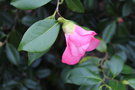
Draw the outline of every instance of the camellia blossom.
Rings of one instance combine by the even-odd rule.
[[[87,31],[82,28],[79,26],[70,21],[71,22],[66,23],[63,25],[63,29],[65,33],[66,43],[66,48],[62,56],[62,62],[70,65],[73,65],[79,62],[82,56],[84,56],[85,52],[94,50],[99,44],[101,42],[93,36],[97,35],[96,34],[96,32],[92,31]]]

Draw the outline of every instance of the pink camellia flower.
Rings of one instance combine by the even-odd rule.
[[[97,39],[93,37],[97,34],[93,31],[87,31],[85,30],[79,26],[71,22],[68,22],[63,25],[63,29],[65,33],[66,43],[67,46],[62,56],[62,62],[70,65],[73,65],[79,62],[82,56],[84,56],[85,52],[94,50],[99,44],[101,42]]]

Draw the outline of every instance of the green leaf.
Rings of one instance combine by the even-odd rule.
[[[9,61],[15,65],[21,64],[20,63],[20,57],[19,53],[16,48],[12,45],[10,44],[6,44],[6,54],[9,60]]]
[[[65,0],[68,7],[70,9],[73,11],[80,13],[84,13],[84,8],[81,1],[79,0]]]
[[[126,62],[127,58],[127,56],[126,52],[120,50],[115,54],[120,57],[121,57],[124,62]]]
[[[49,49],[43,52],[38,53],[34,53],[28,52],[28,64],[30,65],[36,60],[46,53]]]
[[[86,56],[88,57],[84,57],[79,63],[79,65],[80,65],[93,64],[98,65],[100,61],[100,59],[96,57],[90,56]]]
[[[133,88],[135,89],[135,79],[130,79],[129,81],[128,79],[128,84]]]
[[[50,15],[50,14],[46,7],[40,7],[41,8],[38,8],[36,13],[37,13],[38,20],[39,18],[41,20]]]
[[[135,59],[134,61],[135,57],[135,51],[133,47],[128,44],[125,46],[128,53],[128,58],[131,59],[135,64]]]
[[[0,39],[1,39],[6,36],[3,32],[0,31]]]
[[[59,31],[59,26],[58,22],[55,21],[57,20],[46,18],[48,19],[41,20],[33,24],[25,33],[20,44],[18,49],[21,50],[27,51],[30,52],[43,52],[47,50],[52,46],[56,39],[58,35]]]
[[[122,10],[122,14],[124,17],[127,16],[132,13],[132,8],[133,8],[131,4],[132,3],[125,3]]]
[[[40,77],[40,79],[48,77],[51,73],[50,69],[41,69],[43,70],[38,70],[36,73],[39,79]]]
[[[110,69],[114,76],[112,77],[118,76],[116,75],[120,74],[121,70],[122,71],[124,64],[124,60],[122,60],[122,58],[116,55],[114,55],[114,57],[113,55],[111,59],[108,63],[108,64],[110,68]]]
[[[88,86],[82,85],[79,87],[79,90],[91,90],[92,86]]]
[[[79,90],[101,90],[99,87],[99,85],[95,85],[89,86],[91,85],[86,86],[82,85],[79,87]]]
[[[129,41],[129,44],[134,47],[135,47],[135,41]]]
[[[0,15],[0,20],[1,22],[0,23],[3,23],[4,26],[5,24],[6,28],[11,28],[14,23],[14,18],[7,12],[2,12],[1,10]]]
[[[16,30],[12,30],[9,35],[8,42],[13,45],[17,48],[21,40],[22,36],[23,35]]]
[[[134,50],[129,46],[131,45],[118,44],[116,46],[117,50],[119,50],[125,52],[125,56],[123,52],[123,56],[122,54],[118,56],[120,56],[124,58],[128,58],[133,61],[134,62],[134,59],[132,58],[135,58],[134,53],[135,55]],[[123,58],[123,60],[124,60],[124,59]],[[132,60],[132,59],[133,59],[133,60]]]
[[[29,89],[24,86],[18,86],[18,89],[21,90],[27,90]]]
[[[105,10],[107,13],[108,14],[111,16],[116,16],[117,15],[116,12],[116,4],[111,0],[105,0]]]
[[[96,49],[101,52],[107,52],[107,46],[104,40],[100,38],[97,38],[100,40],[100,44],[99,45]]]
[[[85,8],[89,11],[95,10],[97,5],[97,0],[84,0],[84,4]]]
[[[132,0],[133,3],[135,3],[135,0]]]
[[[128,28],[126,27],[128,27],[125,22],[118,24],[117,31],[117,35],[114,35],[118,38],[120,39],[116,40],[116,39],[112,42],[117,43],[125,43],[130,40],[128,39],[130,38],[126,38],[129,36]]]
[[[46,4],[52,0],[40,0],[42,1],[36,0],[12,0],[10,4],[14,6],[19,9],[26,10],[34,9],[42,6]]]
[[[24,79],[24,85],[29,88],[32,89],[36,89],[38,85],[38,82],[30,79],[26,79],[25,81]]]
[[[10,87],[10,88],[15,86],[19,83],[17,81],[13,80],[9,80],[9,81],[4,83],[3,86],[3,88]]]
[[[38,19],[38,18],[31,16],[24,16],[22,19],[22,24],[27,25],[25,26],[29,26],[36,22]]]
[[[124,86],[121,82],[113,80],[110,80],[109,82],[109,86],[111,86],[112,90],[127,90],[125,84]]]
[[[63,68],[63,69],[61,73],[61,77],[64,82],[68,81],[67,80],[68,74],[71,69],[70,67],[67,67]]]
[[[77,67],[79,68],[75,68],[68,72],[67,77],[66,75],[67,79],[66,82],[68,83],[72,83],[78,85],[95,85],[101,83],[102,79],[100,78],[99,74],[95,74],[97,73],[91,71],[90,69],[83,67]]]
[[[100,71],[98,67],[100,66],[99,61],[100,63],[100,59],[96,57],[88,56],[86,57],[85,57],[81,60],[77,66],[78,67],[84,67],[90,69],[90,70],[96,72],[94,73],[99,73],[99,71]]]
[[[124,65],[122,72],[124,74],[135,74],[135,70],[131,67],[127,65]]]
[[[112,38],[115,33],[116,29],[116,22],[114,21],[112,22],[108,25],[106,27],[103,32],[103,33],[102,37],[105,42],[108,43],[110,42]]]

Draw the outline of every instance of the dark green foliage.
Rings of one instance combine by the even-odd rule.
[[[65,18],[73,21],[88,30],[93,30],[97,32],[97,37],[100,41],[100,45],[96,50],[91,52],[87,52],[86,54],[78,64],[73,66],[66,65],[61,63],[62,54],[65,48],[65,39],[64,34],[60,27],[61,24],[56,20],[60,15],[56,15],[56,18],[50,17],[55,10],[57,4],[57,0],[0,0],[0,90],[134,90],[135,88],[135,0],[64,0],[63,4],[60,5],[59,9],[61,16]],[[20,50],[25,50],[23,51],[18,51],[18,46]]]

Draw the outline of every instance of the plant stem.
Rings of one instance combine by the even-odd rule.
[[[59,5],[60,5],[65,1],[63,0],[59,1],[61,0],[57,0],[57,4],[54,14],[51,16],[55,16],[56,14],[56,13],[61,17],[62,17],[60,13],[59,12]]]
[[[62,1],[58,3],[61,4],[65,1],[63,0],[60,0]]]
[[[109,85],[105,84],[104,84],[98,88],[102,89],[104,86],[110,90],[112,90],[112,89]]]
[[[103,72],[104,81],[107,79],[112,79],[108,77],[105,73],[104,67],[104,63],[108,58],[108,53],[106,53],[104,57],[101,61],[100,63],[102,74]]]

